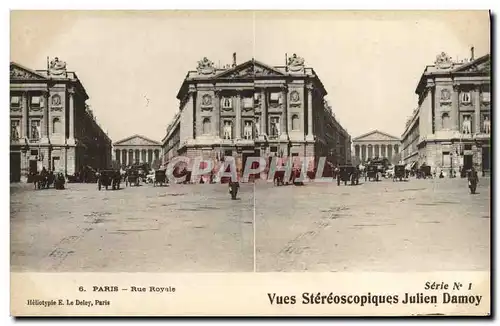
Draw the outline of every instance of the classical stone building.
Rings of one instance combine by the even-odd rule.
[[[413,111],[412,116],[408,119],[402,138],[403,158],[405,162],[420,165],[424,162],[434,168],[449,170],[454,170],[457,174],[460,167],[468,169],[474,166],[479,170],[490,171],[490,143],[491,121],[490,84],[490,54],[485,55],[474,59],[474,52],[472,47],[470,59],[459,62],[454,62],[451,57],[443,53],[437,56],[434,65],[427,66],[421,77],[415,92],[419,97],[418,107]]]
[[[286,66],[276,66],[272,67],[253,59],[238,65],[234,53],[232,66],[216,67],[206,58],[200,61],[196,71],[189,71],[176,97],[180,100],[180,110],[168,127],[162,143],[165,163],[178,155],[184,155],[189,157],[202,156],[206,159],[221,159],[225,156],[233,156],[243,164],[248,156],[257,156],[267,157],[276,156],[327,156],[331,161],[343,164],[351,160],[350,147],[350,136],[335,118],[330,107],[323,98],[327,93],[315,70],[305,66],[303,59],[295,55],[288,59]]]
[[[90,109],[86,104],[88,96],[82,84],[75,73],[66,70],[66,63],[55,58],[48,65],[47,70],[32,70],[14,62],[10,62],[10,148],[11,181],[19,181],[26,178],[29,173],[34,173],[44,168],[71,175],[84,166],[90,166],[96,169],[108,167],[111,162],[111,140],[97,123]]]
[[[114,160],[121,166],[128,166],[133,164],[146,163],[152,166],[155,161],[161,161],[161,152],[162,148],[161,143],[150,139],[141,135],[134,135],[116,142],[113,145]]]
[[[355,156],[356,163],[361,163],[373,158],[386,158],[393,163],[398,163],[401,141],[399,138],[377,130],[372,131],[357,137],[352,140]]]

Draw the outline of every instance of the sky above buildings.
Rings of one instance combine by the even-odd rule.
[[[47,56],[66,61],[68,70],[75,71],[90,96],[89,102],[99,123],[114,142],[137,133],[159,141],[164,137],[166,128],[180,107],[176,95],[188,71],[196,69],[197,62],[205,57],[220,65],[231,64],[233,51],[237,53],[237,64],[254,58],[269,65],[285,65],[285,53],[303,56],[306,65],[315,69],[328,93],[327,98],[337,118],[353,137],[377,129],[399,137],[403,131],[406,119],[417,105],[414,90],[426,65],[433,64],[437,54],[444,51],[455,59],[470,58],[470,46],[475,46],[476,58],[490,52],[490,29],[488,11],[422,12],[254,12],[250,11],[212,12],[59,12],[13,12],[11,16],[11,60],[33,69],[46,69]]]

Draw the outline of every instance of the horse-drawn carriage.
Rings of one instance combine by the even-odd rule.
[[[372,164],[370,164],[366,166],[365,178],[365,182],[366,180],[373,181],[379,181],[380,179],[380,170],[378,166],[379,165]]]
[[[292,164],[291,171],[289,171],[287,176],[287,167],[290,163],[288,158],[279,158],[277,161],[277,167],[279,167],[274,173],[273,181],[276,186],[285,185],[291,184],[294,185],[302,185],[305,183],[301,180],[302,166],[301,161],[297,158],[292,158]]]
[[[153,186],[157,187],[156,186],[157,184],[161,186],[165,185],[163,184],[168,184],[168,182],[165,169],[161,169],[163,170],[156,170],[154,174]]]
[[[432,179],[431,166],[424,164],[422,164],[417,170],[417,177],[418,179],[422,178],[425,179],[430,177]]]
[[[104,186],[107,191],[110,185],[111,186],[113,190],[121,189],[120,188],[120,184],[121,178],[120,171],[118,170],[113,170],[109,169],[111,170],[102,170],[97,174],[98,176],[98,190],[102,190],[100,189]]]
[[[140,175],[138,170],[136,169],[130,168],[126,173],[126,178],[125,180],[127,188],[129,186],[135,185],[133,186],[139,186],[140,182]]]
[[[44,169],[40,172],[38,172],[31,175],[31,179],[33,182],[35,189],[47,189],[54,183],[55,179],[55,177],[52,171],[49,172]]]
[[[406,166],[404,165],[395,165],[394,168],[393,181],[399,180],[400,181],[406,180],[407,178]]]
[[[345,186],[350,181],[352,186],[353,185],[358,185],[359,183],[359,172],[356,166],[341,166],[339,168],[338,166],[337,179],[337,184],[339,187],[341,182],[345,182],[344,183]]]

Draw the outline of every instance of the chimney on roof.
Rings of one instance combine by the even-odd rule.
[[[474,47],[472,46],[470,50],[471,52],[471,56],[470,61],[473,61],[474,59]]]
[[[236,62],[236,52],[234,52],[233,55],[233,62],[232,67],[235,67],[237,65]]]

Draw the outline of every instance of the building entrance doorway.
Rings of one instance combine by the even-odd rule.
[[[466,171],[472,168],[473,166],[473,156],[471,155],[464,155],[464,164],[463,169]]]
[[[482,147],[482,171],[490,171],[490,147],[488,146],[484,146],[486,147]]]
[[[53,157],[52,160],[52,170],[56,172],[61,172],[60,159],[59,157]]]
[[[10,155],[10,182],[19,182],[21,177],[21,153],[15,152],[11,152]]]

